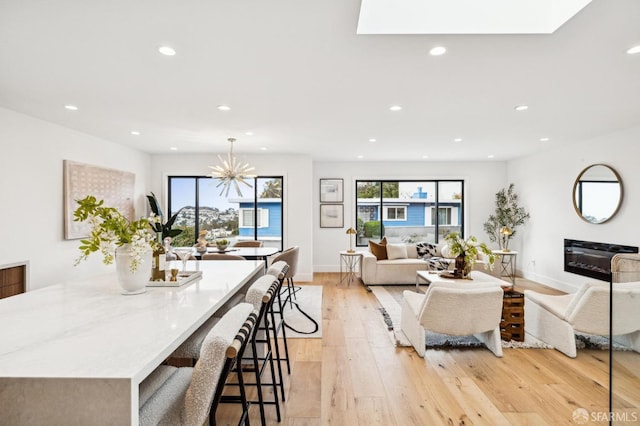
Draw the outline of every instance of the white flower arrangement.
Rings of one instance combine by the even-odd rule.
[[[126,244],[130,246],[131,254],[130,271],[135,272],[143,261],[142,254],[152,249],[155,240],[153,235],[149,232],[149,220],[144,218],[131,222],[126,218],[115,208],[103,206],[104,200],[99,201],[93,196],[88,196],[81,200],[77,200],[79,206],[74,212],[74,221],[88,221],[91,226],[91,232],[89,238],[81,240],[81,244],[79,248],[82,253],[80,257],[75,261],[75,265],[86,259],[91,253],[99,251],[103,256],[103,264],[108,265],[114,263],[115,249]]]

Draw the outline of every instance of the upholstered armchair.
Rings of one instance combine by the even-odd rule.
[[[401,318],[401,328],[415,349],[419,356],[424,357],[426,349],[426,330],[449,335],[473,335],[485,344],[489,350],[499,357],[503,357],[499,327],[502,315],[503,291],[501,287],[495,283],[474,282],[467,283],[457,283],[436,282],[432,283],[425,294],[408,291],[403,291],[403,302]]]
[[[577,356],[575,333],[576,331],[594,335],[609,336],[611,318],[613,329],[614,341],[630,347],[640,353],[640,282],[614,283],[612,293],[613,313],[610,309],[610,284],[605,282],[589,282],[582,285],[576,293],[564,295],[552,295],[542,294],[529,290],[525,290],[525,315],[526,333],[552,346],[559,351],[573,358]]]

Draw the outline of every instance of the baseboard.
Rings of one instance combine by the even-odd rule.
[[[522,276],[527,279],[544,285],[554,289],[562,291],[568,293],[573,293],[577,291],[579,287],[575,285],[557,280],[543,275],[528,271],[522,271]]]

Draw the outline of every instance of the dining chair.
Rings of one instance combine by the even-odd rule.
[[[206,253],[201,255],[201,260],[246,260],[243,256],[227,254],[215,253]]]
[[[299,251],[299,246],[294,246],[287,249],[279,254],[275,255],[272,259],[272,264],[279,261],[283,261],[290,267],[285,275],[285,279],[287,280],[287,286],[288,296],[290,303],[291,307],[293,307],[293,303],[292,298],[296,298],[294,285],[293,278],[297,271],[297,266]]]
[[[263,247],[263,241],[253,240],[243,240],[241,241],[236,241],[233,245],[233,247]]]
[[[278,368],[281,390],[283,401],[285,400],[283,376],[282,373],[282,361],[286,362],[288,374],[292,373],[291,372],[287,340],[283,312],[283,305],[281,297],[281,291],[283,282],[289,267],[284,261],[278,261],[271,264],[266,274],[273,276],[278,280],[277,303],[273,301],[270,313],[271,323],[275,345],[276,357]],[[284,355],[281,354],[278,338],[282,334],[282,340],[284,348]],[[276,314],[278,318],[276,321]]]
[[[149,425],[203,425],[208,416],[210,425],[215,425],[215,415],[218,405],[222,402],[241,402],[242,408],[239,424],[249,424],[248,410],[249,405],[245,391],[241,359],[249,341],[249,337],[254,334],[258,314],[250,303],[241,303],[228,311],[208,334],[203,344],[199,359],[195,367],[176,367],[161,365],[148,376],[139,386],[139,424],[144,426]],[[233,369],[238,383],[239,392],[237,395],[223,394],[224,385]]]

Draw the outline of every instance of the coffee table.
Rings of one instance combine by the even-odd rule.
[[[416,280],[416,292],[420,292],[420,284],[422,283],[428,285],[434,282],[469,283],[474,281],[481,282],[494,282],[504,288],[511,288],[511,284],[505,281],[480,271],[471,271],[470,276],[472,280],[464,279],[458,279],[446,278],[440,275],[444,272],[449,273],[451,271],[434,271],[423,270],[417,271]]]

